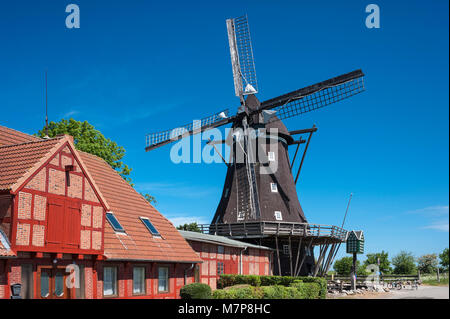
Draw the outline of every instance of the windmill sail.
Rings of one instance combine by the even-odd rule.
[[[153,133],[146,135],[146,146],[145,150],[148,151],[188,136],[195,134],[214,128],[227,124],[233,121],[234,117],[228,118],[229,111],[227,109],[197,121],[169,130]]]
[[[275,120],[281,120],[295,116],[321,108],[328,105],[345,99],[364,91],[364,75],[361,70],[357,70],[307,87],[306,87],[266,101],[261,104],[261,108],[264,110],[272,109],[276,111],[276,117],[272,118]]]
[[[258,88],[251,41],[247,16],[244,16],[226,20],[230,50],[233,74],[235,90],[235,94],[240,97],[245,95],[258,93]]]

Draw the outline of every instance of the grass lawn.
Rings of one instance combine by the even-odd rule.
[[[440,280],[438,283],[436,274],[429,274],[423,275],[421,276],[422,284],[426,285],[435,286],[448,286],[449,284],[449,274],[447,273],[445,273],[440,275]]]

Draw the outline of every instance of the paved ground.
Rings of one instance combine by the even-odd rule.
[[[377,293],[373,292],[360,295],[360,294],[341,297],[336,297],[339,299],[449,299],[449,286],[425,286],[421,285],[417,290],[406,289],[398,290],[392,290],[389,292],[383,292]]]
[[[403,289],[401,290],[394,290],[381,296],[380,295],[381,299],[449,299],[449,286],[420,286],[418,290]]]

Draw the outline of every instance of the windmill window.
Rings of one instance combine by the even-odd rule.
[[[140,219],[144,224],[153,236],[156,236],[160,237],[161,236],[159,232],[154,226],[148,218],[144,217],[140,217]]]
[[[224,254],[224,246],[219,245],[218,247],[217,245],[217,253],[220,254]]]
[[[275,183],[270,183],[272,193],[273,192],[278,192],[277,184]]]
[[[275,161],[275,153],[271,151],[269,152],[268,153],[268,160],[271,161]]]
[[[283,254],[288,255],[289,255],[290,252],[289,245],[283,245]]]
[[[224,197],[226,197],[224,198],[228,197],[229,192],[229,188],[226,188],[225,191]]]
[[[240,221],[244,220],[244,216],[245,216],[243,212],[238,212],[237,220]]]
[[[282,213],[279,211],[275,211],[274,215],[276,220],[283,220],[282,217]]]
[[[106,215],[106,217],[111,226],[114,230],[114,231],[119,232],[125,233],[125,231],[124,229],[115,216],[112,212],[107,212]]]

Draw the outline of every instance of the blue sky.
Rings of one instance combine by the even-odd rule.
[[[258,97],[263,100],[360,68],[366,73],[366,92],[348,100],[285,122],[290,130],[310,127],[315,123],[319,129],[313,137],[297,188],[302,206],[310,222],[341,225],[350,192],[354,193],[345,227],[349,229],[364,229],[366,236],[366,252],[387,251],[393,255],[404,249],[416,255],[440,251],[448,245],[449,103],[448,87],[449,83],[448,1],[270,1],[266,0],[216,1],[74,1],[16,1],[2,4],[0,12],[0,99],[1,111],[0,124],[30,133],[42,128],[44,121],[44,70],[48,68],[49,102],[49,118],[54,121],[70,117],[87,121],[127,150],[125,162],[133,168],[132,177],[138,190],[153,194],[158,200],[157,208],[175,223],[193,220],[208,223],[212,217],[220,197],[226,170],[223,164],[173,164],[169,158],[170,146],[145,153],[145,134],[178,126],[227,108],[235,111],[239,103],[234,94],[225,19],[248,13],[260,91]],[[371,3],[377,3],[381,11],[381,29],[368,29],[365,25],[365,6]],[[65,28],[65,7],[70,3],[78,3],[81,13],[81,29]]]

